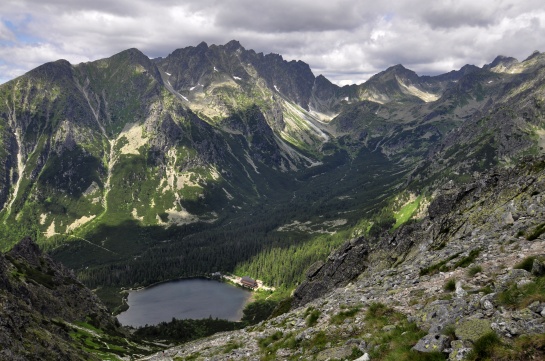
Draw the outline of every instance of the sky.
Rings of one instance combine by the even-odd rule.
[[[137,48],[151,58],[167,56],[176,49],[196,45],[203,41],[209,44],[223,44],[236,39],[246,48],[259,52],[280,54],[287,60],[301,60],[309,64],[315,75],[322,74],[335,83],[341,85],[363,82],[373,75],[393,65],[401,64],[421,75],[434,75],[461,68],[465,64],[483,65],[491,62],[497,55],[512,56],[522,61],[535,51],[545,52],[545,2],[541,0],[400,0],[393,1],[355,0],[75,0],[0,0],[0,83],[6,82],[46,62],[65,59],[74,64],[108,57],[129,48]]]

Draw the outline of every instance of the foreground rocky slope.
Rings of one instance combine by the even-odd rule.
[[[42,253],[34,242],[27,238],[18,243],[10,252],[0,256],[0,360],[97,360],[113,357],[113,354],[123,355],[129,353],[141,352],[139,346],[127,340],[125,332],[92,292],[75,279],[74,274]]]
[[[372,360],[393,357],[397,359],[415,359],[418,353],[425,353],[429,359],[513,359],[540,359],[544,358],[545,308],[544,276],[545,238],[545,210],[542,205],[545,188],[545,159],[537,161],[526,159],[515,167],[484,175],[475,175],[471,182],[460,188],[448,182],[437,194],[424,220],[404,226],[392,234],[385,234],[377,239],[354,239],[332,254],[326,262],[314,265],[308,272],[308,278],[295,292],[291,311],[244,330],[221,334],[168,350],[165,355],[153,355],[143,359],[248,360],[306,359],[327,360]]]

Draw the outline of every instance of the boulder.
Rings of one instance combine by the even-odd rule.
[[[322,351],[317,355],[316,360],[322,360],[322,361],[334,359],[345,359],[349,357],[352,353],[352,347],[350,346],[342,346],[340,347],[336,347],[327,349],[323,351]]]
[[[545,275],[545,264],[540,260],[536,258],[533,262],[531,272],[534,276],[541,276]]]
[[[446,336],[441,334],[428,334],[419,340],[418,342],[412,349],[416,351],[423,352],[441,352],[449,346],[450,339]]]
[[[464,341],[466,340],[474,342],[481,337],[493,331],[490,325],[490,321],[485,319],[469,319],[459,324],[455,329],[455,334],[457,338]]]
[[[449,354],[449,361],[460,361],[464,360],[471,351],[472,349],[461,340],[456,340],[451,342],[451,346],[452,350]]]
[[[368,354],[366,352],[365,354],[353,361],[370,361],[370,358]]]

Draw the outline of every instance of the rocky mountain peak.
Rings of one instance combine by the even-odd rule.
[[[512,57],[507,57],[502,55],[498,55],[490,64],[483,65],[483,69],[492,71],[499,72],[505,71],[520,63],[519,62],[518,60]]]
[[[32,78],[41,79],[48,82],[57,82],[73,78],[72,77],[72,66],[67,60],[62,59],[55,61],[46,63],[26,73],[25,75]]]
[[[525,59],[525,61],[540,56],[542,53],[537,50],[535,50],[529,57]]]
[[[12,257],[17,258],[23,259],[29,263],[35,266],[39,265],[40,260],[43,256],[42,252],[38,245],[29,237],[24,238],[11,249],[8,254]]]
[[[245,48],[241,45],[239,41],[235,40],[232,40],[230,41],[224,45],[224,47],[227,51],[234,52],[238,50],[245,50]]]

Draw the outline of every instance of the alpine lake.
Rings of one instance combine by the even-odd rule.
[[[117,316],[120,323],[125,326],[138,327],[148,325],[154,325],[164,322],[170,322],[172,318],[181,319],[202,319],[211,317],[233,321],[239,321],[242,316],[242,310],[249,301],[251,296],[251,292],[242,288],[214,280],[202,278],[193,278],[171,281],[137,290],[130,291],[127,300],[129,308]]]

